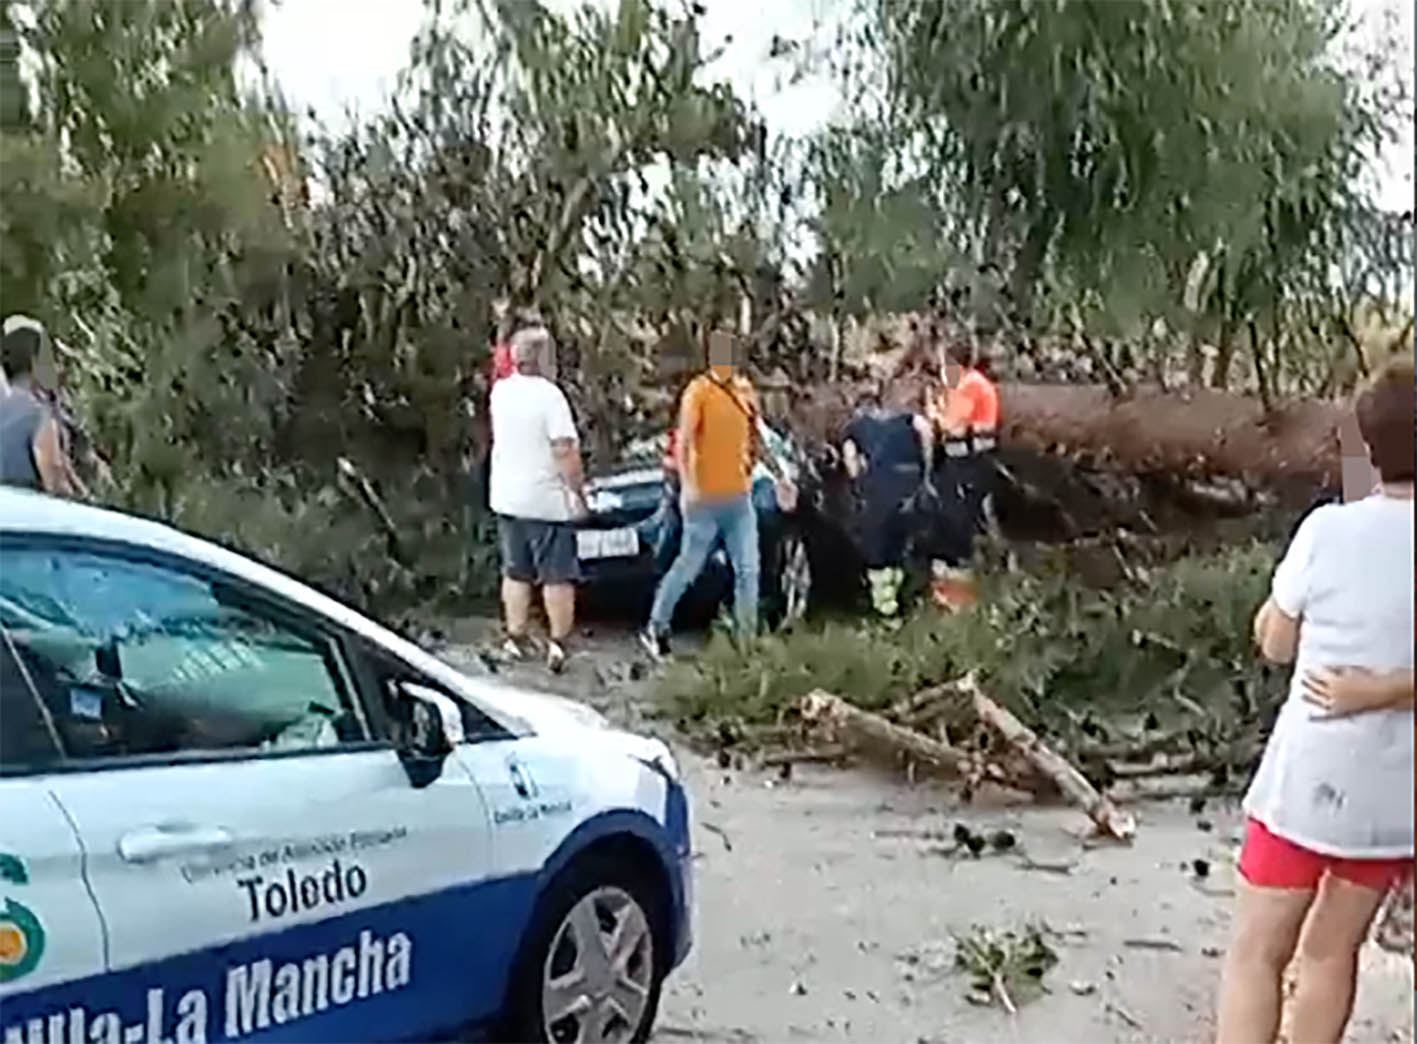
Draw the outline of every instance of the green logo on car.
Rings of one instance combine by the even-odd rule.
[[[27,906],[7,897],[4,906],[0,911],[0,983],[5,983],[26,975],[36,967],[44,953],[45,933],[39,920]],[[0,879],[19,885],[27,884],[29,879],[23,863],[17,856],[0,852]]]
[[[8,982],[26,975],[36,967],[42,956],[45,944],[45,932],[39,920],[26,906],[8,898],[0,915],[0,983]]]

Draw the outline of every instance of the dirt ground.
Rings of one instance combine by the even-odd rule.
[[[945,784],[909,783],[882,773],[797,766],[790,780],[750,767],[725,770],[688,749],[667,723],[650,718],[652,680],[624,630],[600,628],[586,635],[565,675],[553,678],[537,665],[503,670],[504,677],[588,702],[627,727],[657,734],[672,744],[687,775],[694,803],[697,908],[695,950],[666,985],[654,1041],[781,1041],[1162,1042],[1208,1040],[1233,896],[1238,810],[1233,806],[1191,815],[1184,801],[1136,805],[1140,827],[1133,845],[1086,847],[1080,812],[981,798],[963,807]],[[967,976],[954,970],[954,937],[976,925],[1003,930],[1028,922],[1045,925],[1061,961],[1044,979],[1048,992],[1014,1014],[969,1003]],[[1357,1006],[1346,1040],[1355,1042],[1413,1041],[1412,963],[1368,944]],[[978,830],[1014,832],[1023,852],[960,858],[947,850],[956,821]],[[470,622],[457,627],[450,660],[491,645],[487,625]],[[1197,858],[1209,862],[1204,880],[1192,868]]]

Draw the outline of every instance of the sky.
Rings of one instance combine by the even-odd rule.
[[[265,58],[270,71],[298,112],[312,107],[324,124],[338,126],[351,113],[367,115],[377,111],[393,88],[423,16],[422,0],[268,0],[264,29]],[[714,72],[729,79],[740,94],[757,103],[772,131],[792,136],[809,133],[831,118],[841,101],[830,81],[820,76],[795,85],[781,83],[782,64],[764,61],[773,37],[802,38],[842,7],[840,0],[700,0],[708,10],[701,27],[707,45],[732,37]],[[1413,125],[1409,120],[1403,138],[1377,159],[1373,171],[1380,205],[1393,210],[1413,209]],[[1349,0],[1370,32],[1387,32],[1393,24],[1404,45],[1409,83],[1412,73],[1414,6],[1411,0]],[[570,10],[577,0],[549,0],[553,9]],[[592,0],[609,8],[614,0]],[[1382,15],[1391,13],[1394,23],[1385,23]]]

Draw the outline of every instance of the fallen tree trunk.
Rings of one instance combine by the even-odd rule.
[[[1250,489],[1337,488],[1341,474],[1338,428],[1345,407],[1333,401],[1312,400],[1280,405],[1267,413],[1256,397],[1209,389],[1169,391],[1147,386],[1116,396],[1104,385],[1000,383],[1001,446],[1071,458],[1088,467],[1137,475],[1166,475],[1181,480],[1225,476],[1243,481]],[[851,416],[857,393],[869,383],[844,381],[837,385],[808,389],[793,406],[795,430],[810,443],[836,444]],[[890,402],[915,409],[935,382],[931,373],[913,370],[890,377]],[[1243,510],[1247,504],[1232,491],[1202,487],[1185,490],[1190,496],[1214,501],[1227,510]]]
[[[983,694],[971,676],[962,683],[971,693],[978,717],[996,730],[1031,763],[1038,772],[1053,781],[1063,795],[1086,812],[1102,833],[1120,840],[1130,839],[1135,833],[1136,825],[1133,815],[1118,808],[1107,798],[1097,792],[1075,767],[1040,741],[1035,733],[1008,711]]]
[[[1337,484],[1341,472],[1337,432],[1343,409],[1334,402],[1311,401],[1282,406],[1267,415],[1258,401],[1242,395],[1211,390],[1174,392],[1146,389],[1118,398],[1103,386],[1004,383],[1000,387],[1001,441],[1009,445],[1074,456],[1093,466],[1135,473],[1183,476],[1229,475],[1256,487],[1295,482],[1322,488]]]

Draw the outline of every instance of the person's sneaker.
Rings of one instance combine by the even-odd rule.
[[[667,636],[656,632],[649,626],[640,631],[638,636],[640,644],[654,661],[659,662],[669,658],[671,650]]]
[[[502,654],[505,659],[513,661],[520,661],[525,658],[525,652],[522,641],[515,637],[508,636],[501,647]]]
[[[547,650],[547,668],[554,674],[560,674],[566,665],[567,655],[562,645],[554,640],[549,640]]]

